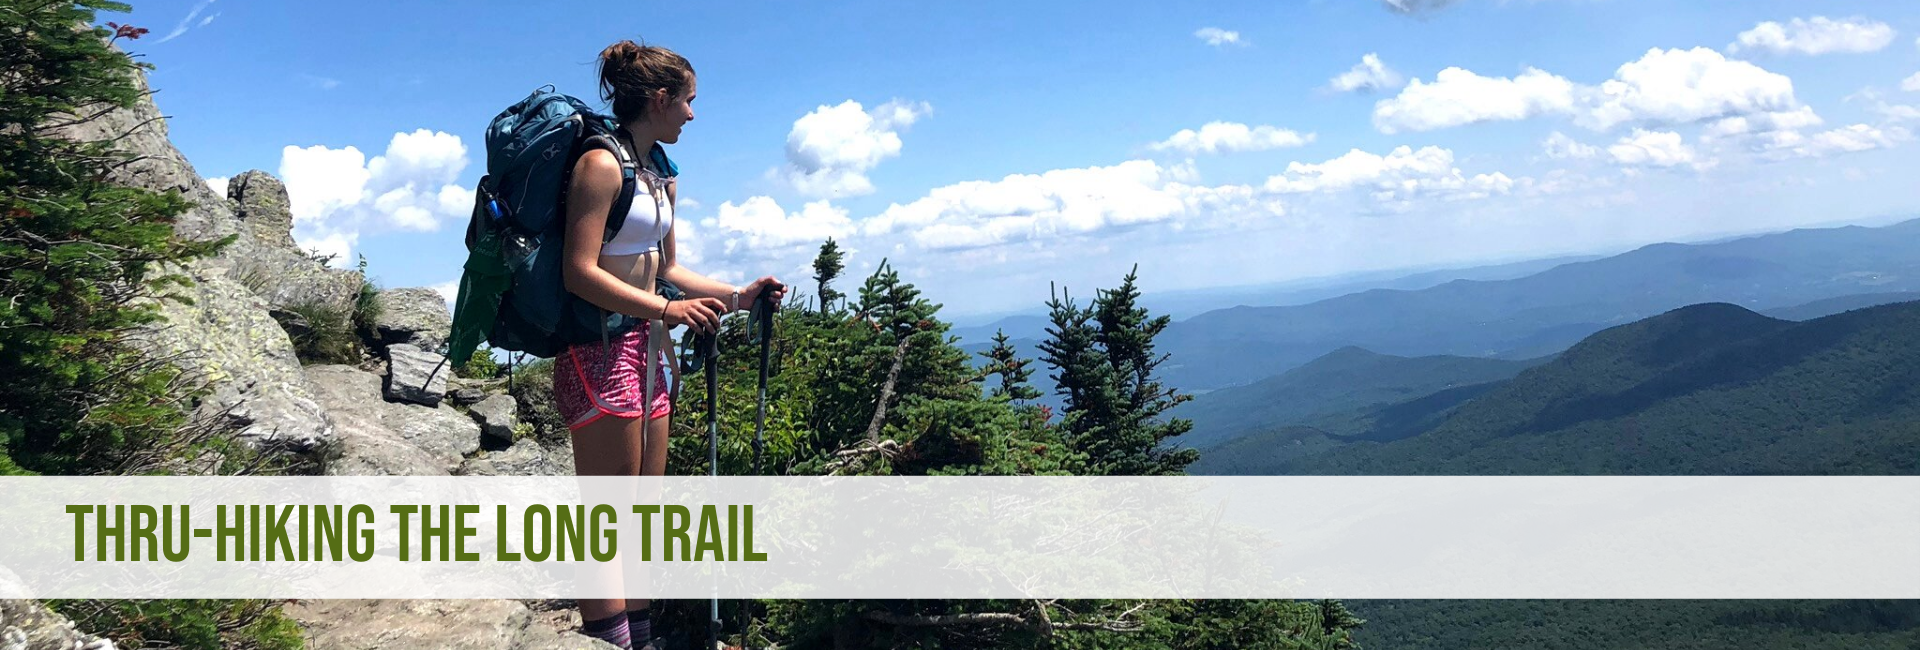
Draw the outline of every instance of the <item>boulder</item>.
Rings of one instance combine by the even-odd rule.
[[[291,236],[292,220],[289,201],[284,185],[265,171],[251,170],[228,180],[228,196],[241,237],[230,255],[234,276],[277,309],[316,307],[349,314],[356,306],[364,279],[360,272],[332,268],[304,253]]]
[[[469,413],[482,428],[483,442],[492,448],[505,448],[513,444],[513,429],[518,423],[517,414],[518,406],[513,397],[506,395],[493,395],[469,407]]]
[[[545,447],[530,439],[522,439],[504,451],[488,451],[462,464],[454,473],[463,476],[571,476],[575,474],[572,451],[570,446]]]
[[[449,406],[428,407],[382,401],[379,376],[352,366],[323,364],[305,369],[317,397],[334,419],[337,433],[322,462],[324,475],[385,475],[418,476],[445,475],[460,466],[467,456],[480,450],[480,426]]]
[[[48,609],[35,600],[17,599],[0,599],[0,649],[9,650],[112,650],[116,647],[112,641],[77,631],[71,621]]]
[[[227,278],[216,274],[198,277],[192,286],[171,288],[171,294],[188,300],[160,300],[160,309],[164,319],[134,333],[129,339],[152,354],[169,358],[190,378],[212,388],[197,406],[197,416],[228,419],[238,427],[241,439],[257,446],[277,446],[304,452],[327,441],[333,428],[325,412],[314,401],[288,336],[269,314],[263,300]]]
[[[385,395],[389,401],[408,402],[429,406],[438,406],[446,393],[447,378],[453,371],[445,356],[435,352],[429,352],[410,344],[388,345],[388,372]]]
[[[284,611],[307,630],[312,650],[356,650],[380,648],[439,648],[463,650],[539,649],[548,650],[598,650],[615,648],[610,644],[570,631],[557,630],[536,622],[534,614],[525,604],[513,600],[303,600],[288,605]]]
[[[250,170],[229,179],[227,187],[227,197],[233,204],[236,219],[255,242],[264,246],[290,251],[300,251],[291,234],[293,224],[289,197],[283,183],[269,173],[259,170]]]
[[[396,344],[410,344],[426,350],[436,350],[444,345],[450,333],[451,317],[444,298],[436,289],[417,287],[385,290],[378,293],[372,301],[377,311],[373,324],[382,343],[390,346]]]
[[[450,390],[447,396],[456,406],[470,406],[486,399],[488,395],[485,391],[471,387],[461,387]]]

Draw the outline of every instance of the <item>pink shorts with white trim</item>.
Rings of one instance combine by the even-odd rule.
[[[650,402],[654,419],[663,418],[671,413],[671,399],[668,390],[664,360],[657,360],[653,394],[650,400],[643,398],[645,358],[650,327],[643,325],[604,344],[598,341],[570,346],[555,359],[553,382],[558,410],[570,429],[578,429],[608,416],[620,418],[639,418],[643,416],[642,405]]]

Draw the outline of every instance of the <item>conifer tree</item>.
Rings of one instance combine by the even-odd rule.
[[[990,398],[1007,400],[1015,402],[1025,402],[1039,398],[1043,394],[1029,383],[1033,371],[1029,366],[1033,361],[1019,357],[1004,330],[997,330],[992,348],[979,354],[989,360],[986,371],[997,378],[997,383],[989,394]]]
[[[1153,316],[1138,304],[1137,265],[1124,277],[1121,287],[1101,292],[1093,307],[1099,331],[1097,338],[1113,371],[1114,390],[1120,397],[1105,446],[1113,475],[1156,475],[1181,474],[1199,456],[1196,449],[1167,450],[1166,442],[1191,430],[1191,421],[1179,419],[1162,420],[1164,413],[1192,397],[1164,385],[1154,377],[1154,370],[1168,359],[1168,355],[1155,355],[1154,341],[1172,321],[1168,315]]]
[[[1067,406],[1063,424],[1069,441],[1088,456],[1095,473],[1111,475],[1154,475],[1181,474],[1199,455],[1194,449],[1164,449],[1164,442],[1191,429],[1190,420],[1160,420],[1167,410],[1191,398],[1161,384],[1152,373],[1167,357],[1155,356],[1153,341],[1171,321],[1167,316],[1153,317],[1138,304],[1137,270],[1128,273],[1119,289],[1100,291],[1092,307],[1079,307],[1065,294],[1051,298],[1049,339],[1041,345],[1047,363],[1055,369],[1056,392],[1066,397]]]
[[[0,474],[17,472],[82,473],[113,471],[138,448],[151,448],[183,424],[178,371],[139,353],[128,345],[128,333],[161,317],[155,305],[140,298],[186,280],[163,269],[213,251],[218,244],[187,242],[175,237],[171,222],[190,205],[176,190],[164,193],[113,184],[109,179],[134,156],[115,148],[115,138],[85,143],[69,138],[73,130],[132,104],[141,96],[132,76],[143,66],[112,47],[113,40],[138,38],[146,30],[109,24],[114,30],[90,27],[96,10],[127,12],[126,5],[106,2],[10,3],[0,18],[0,164],[0,296],[0,389]]]
[[[819,311],[823,313],[831,311],[833,305],[842,295],[831,288],[831,284],[844,271],[844,260],[836,242],[830,236],[822,245],[813,263],[814,277],[818,284]]]

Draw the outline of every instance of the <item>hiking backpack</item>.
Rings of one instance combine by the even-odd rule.
[[[617,139],[617,125],[611,117],[594,111],[582,101],[545,86],[496,115],[486,131],[487,169],[476,186],[474,207],[464,241],[470,254],[464,265],[449,340],[449,358],[457,369],[465,365],[482,339],[494,348],[551,359],[571,344],[585,342],[628,331],[640,322],[634,317],[608,312],[566,290],[563,276],[565,200],[572,168],[579,156],[595,148],[611,151],[621,167],[622,184],[606,223],[601,242],[611,240],[623,224],[637,188],[639,165]],[[679,172],[656,142],[647,153],[658,170],[669,179]]]

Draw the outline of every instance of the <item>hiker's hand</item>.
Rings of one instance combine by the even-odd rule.
[[[661,319],[670,327],[685,325],[698,334],[708,334],[717,330],[721,314],[725,312],[725,306],[720,300],[713,298],[694,298],[670,301]]]
[[[786,293],[786,287],[773,276],[764,276],[741,290],[741,309],[750,309],[762,292],[766,292],[769,299],[776,308],[784,297]]]

